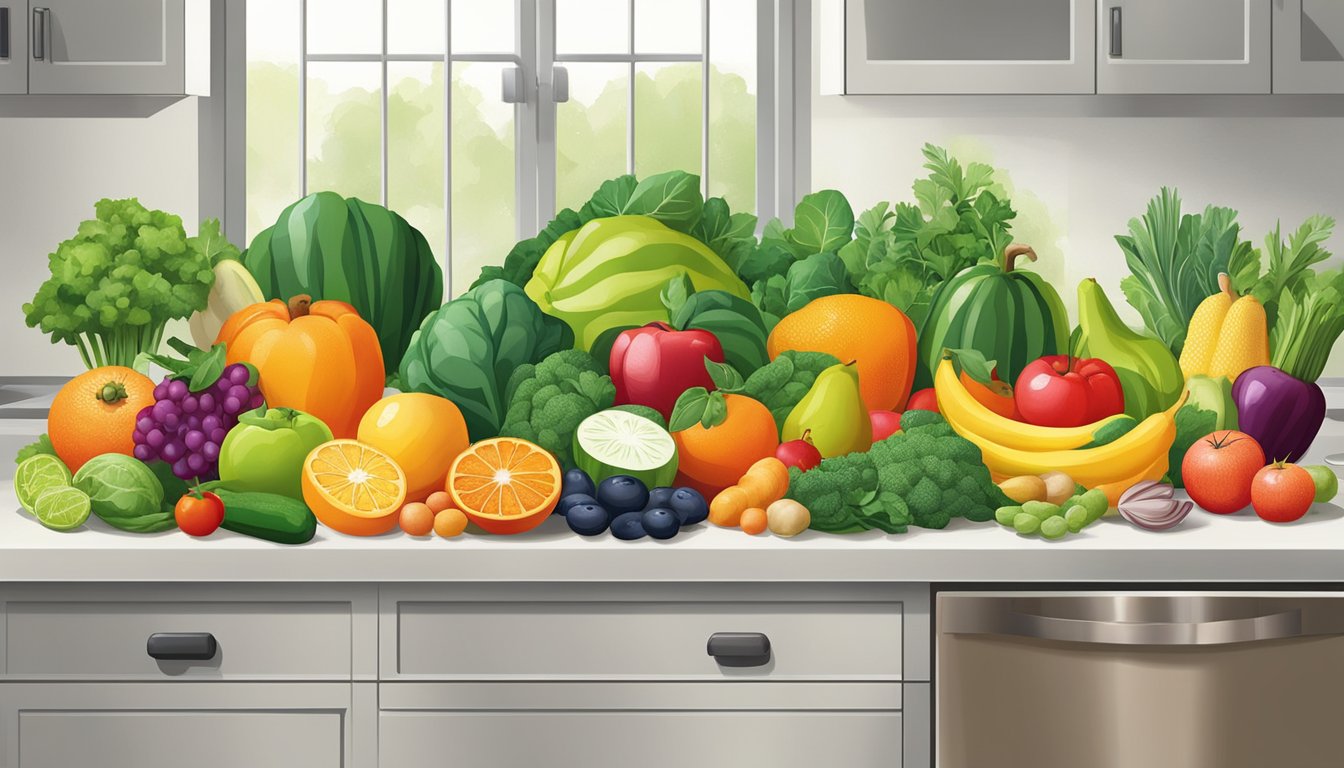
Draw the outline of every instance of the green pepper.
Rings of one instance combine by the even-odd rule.
[[[291,408],[268,408],[264,405],[240,416],[238,425],[229,432],[220,448],[219,463],[220,479],[230,490],[272,493],[302,501],[301,480],[305,458],[314,448],[333,439],[333,434],[326,424],[312,415]]]

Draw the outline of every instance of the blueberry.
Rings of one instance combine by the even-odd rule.
[[[586,536],[597,536],[607,530],[610,517],[606,509],[597,504],[589,503],[581,503],[570,508],[566,517],[569,527],[576,533]]]
[[[590,494],[574,493],[566,496],[562,496],[552,514],[564,515],[573,507],[579,504],[597,504],[596,500]]]
[[[678,532],[681,524],[679,516],[669,508],[654,508],[643,511],[641,521],[643,529],[652,537],[656,539],[672,539]]]
[[[670,508],[670,500],[675,489],[671,487],[662,486],[651,489],[649,496],[649,500],[644,507],[645,511],[656,508]]]
[[[589,496],[594,496],[596,491],[595,486],[589,475],[582,470],[577,468],[566,471],[563,477],[561,498],[575,494],[583,494]]]
[[[690,525],[702,522],[709,516],[709,506],[703,496],[697,491],[688,487],[676,488],[672,495],[669,506],[682,520],[682,525]]]
[[[633,511],[618,515],[611,523],[611,532],[615,538],[623,540],[636,540],[644,537],[647,533],[642,524],[643,512]]]
[[[649,493],[646,486],[640,480],[628,475],[616,475],[603,480],[599,485],[595,496],[598,502],[615,515],[644,509],[649,499]]]

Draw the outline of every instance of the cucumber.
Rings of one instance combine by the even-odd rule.
[[[315,516],[303,502],[286,496],[261,492],[241,492],[220,488],[215,488],[211,491],[218,495],[225,507],[225,515],[220,527],[237,533],[284,544],[302,544],[311,540],[315,534],[317,522]]]

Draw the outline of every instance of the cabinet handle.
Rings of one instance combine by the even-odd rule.
[[[1110,8],[1110,44],[1109,55],[1115,58],[1119,58],[1123,56],[1122,37],[1122,8],[1118,6]]]
[[[214,658],[218,648],[216,640],[212,634],[207,632],[197,633],[155,633],[150,635],[147,642],[147,652],[149,656],[158,660],[191,660],[202,661]]]
[[[38,7],[33,9],[33,23],[32,42],[33,60],[42,61],[46,56],[46,24],[49,8]]]
[[[10,9],[7,7],[0,7],[0,59],[10,59]]]
[[[748,633],[724,632],[712,634],[707,643],[707,653],[722,665],[739,667],[762,666],[769,662],[771,647],[769,637],[762,633]]]

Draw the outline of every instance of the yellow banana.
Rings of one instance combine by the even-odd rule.
[[[951,360],[943,359],[935,374],[934,386],[940,412],[957,433],[969,439],[976,435],[1005,447],[1027,451],[1076,449],[1091,442],[1097,429],[1118,419],[1130,418],[1120,413],[1087,425],[1069,428],[1043,427],[1016,421],[996,413],[972,396],[959,379]]]
[[[1109,444],[1093,448],[1073,450],[1049,450],[1033,451],[1007,447],[972,433],[961,435],[981,448],[983,462],[995,476],[1037,475],[1052,470],[1062,471],[1087,488],[1092,488],[1143,474],[1168,452],[1176,436],[1174,414],[1184,402],[1184,395],[1171,409],[1148,417],[1128,433]]]
[[[1106,494],[1109,508],[1113,510],[1117,507],[1121,495],[1131,487],[1140,482],[1147,480],[1156,481],[1160,479],[1168,472],[1168,451],[1162,451],[1154,462],[1142,472],[1130,477],[1095,486]],[[1112,514],[1108,509],[1107,515]]]

